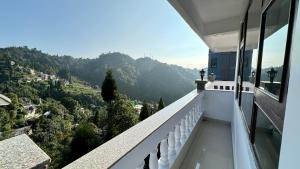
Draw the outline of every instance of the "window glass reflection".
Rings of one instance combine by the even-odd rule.
[[[244,57],[243,70],[244,75],[243,80],[243,86],[244,90],[242,91],[241,102],[241,109],[243,113],[245,122],[248,127],[248,129],[250,129],[252,113],[252,109],[254,93],[254,85],[256,77],[256,73],[258,53],[258,42],[260,29],[261,7],[261,1],[259,0],[253,0],[248,12],[247,26],[246,35],[246,44],[245,42],[246,49]]]
[[[282,0],[280,1],[276,0],[272,6],[266,12],[265,31],[264,44],[263,48],[262,61],[262,67],[261,75],[260,88],[261,88],[269,92],[277,98],[279,98],[282,79],[282,70],[284,61],[286,45],[287,36],[288,28],[289,8],[290,0]]]
[[[269,120],[260,109],[259,109],[257,113],[257,118],[255,134],[255,141],[254,143],[257,157],[260,167],[264,169],[277,169],[278,167],[279,158],[281,142],[281,135],[271,122]]]

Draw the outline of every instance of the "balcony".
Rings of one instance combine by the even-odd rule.
[[[236,131],[239,127],[233,128],[234,124],[234,92],[231,90],[218,90],[209,89],[201,91],[194,90],[178,100],[141,122],[85,155],[65,167],[65,169],[74,168],[114,168],[131,169],[133,168],[142,169],[145,164],[144,160],[149,154],[150,158],[148,165],[150,169],[182,168],[187,169],[191,168],[212,169],[218,168],[231,169],[235,166],[240,166],[244,165],[243,163],[237,164],[237,160],[243,159],[245,155],[244,152],[235,152],[236,147],[235,143],[239,142],[234,135],[239,133]],[[159,143],[160,154],[160,158],[157,157],[158,147]],[[238,154],[240,159],[236,159],[234,154]],[[243,135],[238,139],[243,139]],[[239,150],[244,150],[244,146]]]

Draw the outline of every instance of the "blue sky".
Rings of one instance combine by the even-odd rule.
[[[89,58],[94,58],[103,53],[116,51],[128,54],[134,58],[148,56],[163,62],[180,65],[185,67],[196,68],[206,67],[208,58],[208,49],[206,46],[168,2],[167,0],[2,0],[0,8],[1,25],[0,34],[0,47],[15,46],[27,46],[31,48],[36,48],[50,54],[69,55],[76,57]]]

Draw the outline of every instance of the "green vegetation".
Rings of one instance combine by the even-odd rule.
[[[112,74],[112,71],[110,70],[108,70],[106,74],[106,76],[103,82],[102,86],[101,90],[102,89],[101,95],[106,102],[110,102],[116,98],[117,96],[117,86]]]
[[[152,101],[153,103],[159,97],[163,96],[165,103],[168,104],[178,99],[195,88],[194,81],[199,76],[197,69],[185,69],[181,67],[158,62],[149,58],[141,58],[134,60],[129,56],[118,52],[101,54],[98,58],[90,59],[74,58],[70,56],[59,56],[46,54],[36,49],[30,49],[26,47],[20,47],[0,48],[0,56],[9,58],[7,62],[5,60],[2,64],[9,64],[9,60],[13,60],[14,61],[22,66],[31,68],[39,72],[43,72],[49,74],[55,74],[62,78],[72,82],[76,79],[86,82],[92,86],[97,86],[102,83],[106,75],[106,70],[111,69],[118,87],[119,92],[126,95],[132,99]]]
[[[193,81],[197,76],[197,70],[184,69],[177,66],[164,64],[149,58],[143,58],[135,60],[126,55],[119,53],[111,53],[103,54],[95,59],[76,59],[69,56],[51,56],[35,49],[30,49],[26,47],[13,47],[9,48],[0,48],[0,92],[12,100],[12,104],[0,108],[0,139],[12,137],[17,129],[26,133],[51,157],[52,161],[49,168],[61,168],[72,161],[119,134],[148,117],[156,111],[155,107],[144,102],[140,115],[136,113],[131,100],[146,100],[153,103],[157,97],[163,96],[167,103],[174,101],[194,88]],[[158,108],[160,110],[165,106],[161,97]],[[99,86],[102,82],[101,92]]]
[[[115,97],[108,103],[104,102],[98,89],[90,86],[85,82],[72,77],[72,82],[68,81],[66,76],[61,74],[59,79],[35,80],[39,78],[38,72],[32,74],[26,71],[32,68],[20,66],[18,62],[13,65],[0,65],[1,78],[8,77],[0,83],[0,91],[12,100],[12,104],[0,108],[0,140],[14,136],[15,129],[30,128],[28,133],[33,140],[38,145],[51,157],[52,161],[49,168],[61,168],[76,159],[108,140],[124,131],[137,123],[138,116],[133,108],[130,100],[126,97],[119,94],[114,90]],[[112,74],[108,72],[111,81],[114,81]],[[29,113],[35,113],[35,116],[26,117]],[[116,83],[114,82],[114,89],[117,89]],[[22,79],[33,78],[28,81]],[[63,71],[58,70],[58,72],[65,72]]]
[[[139,120],[142,121],[147,118],[151,115],[150,113],[150,109],[147,103],[144,101],[143,103],[143,107],[142,108],[139,116]]]
[[[158,111],[164,108],[165,107],[162,97],[161,97],[158,103]]]

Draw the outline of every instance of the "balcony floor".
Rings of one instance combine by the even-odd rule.
[[[198,130],[192,143],[182,164],[180,168],[183,169],[195,169],[196,163],[200,163],[202,169],[233,169],[233,159],[232,144],[231,129],[230,124],[210,119],[206,119],[201,122]]]

